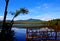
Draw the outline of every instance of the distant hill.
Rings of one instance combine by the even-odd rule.
[[[55,19],[47,21],[45,21],[37,19],[29,19],[27,20],[18,20],[14,21],[14,24],[39,24],[50,25],[54,25],[58,23],[59,26],[60,24],[60,19]],[[12,20],[8,20],[5,22],[10,22]],[[0,20],[0,25],[2,22],[2,20]]]
[[[28,22],[39,21],[41,22],[43,20],[35,19],[30,19],[26,20],[18,20],[16,21]]]
[[[41,21],[43,20],[35,19],[29,19],[26,21]]]
[[[28,24],[31,24],[43,22],[42,20],[36,19],[30,19],[26,20],[18,20],[13,23],[19,23],[26,24],[24,23]]]
[[[18,20],[14,21],[14,24],[35,24],[39,23],[44,22],[44,21],[37,19],[29,19],[27,20]],[[12,20],[6,20],[6,22],[10,22]],[[4,21],[0,20],[0,24]]]

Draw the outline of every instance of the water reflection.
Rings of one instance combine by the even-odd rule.
[[[14,41],[26,41],[26,29],[18,28],[12,28],[12,31],[13,29],[15,33],[14,37],[15,37]]]

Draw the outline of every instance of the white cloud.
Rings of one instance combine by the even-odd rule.
[[[45,15],[39,15],[32,18],[37,19],[38,19],[47,21],[53,19],[53,17],[52,16],[48,14],[43,14]]]
[[[3,16],[0,16],[0,20],[3,20]]]
[[[0,16],[0,20],[3,20],[4,16]],[[10,20],[12,19],[8,17],[8,18],[5,19]]]

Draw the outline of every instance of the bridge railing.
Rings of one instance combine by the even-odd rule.
[[[60,32],[50,31],[40,31],[40,28],[26,28],[26,39],[27,41],[31,41],[36,40],[34,41],[38,40],[36,41],[41,40],[60,40]],[[57,35],[56,36],[56,34],[57,34]]]

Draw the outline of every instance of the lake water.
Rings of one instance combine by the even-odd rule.
[[[26,29],[24,28],[11,28],[14,30],[15,36],[14,34],[15,37],[14,41],[26,41]],[[52,32],[52,36],[56,36],[54,35],[57,33],[53,32]],[[60,36],[60,32],[58,32],[58,36]],[[60,37],[58,37],[57,40],[60,40]],[[49,39],[56,39],[54,37],[52,38]],[[49,34],[51,35],[50,31]]]
[[[15,35],[15,37],[14,41],[26,41],[26,29],[18,28],[13,28],[13,29],[15,33],[14,37]]]

